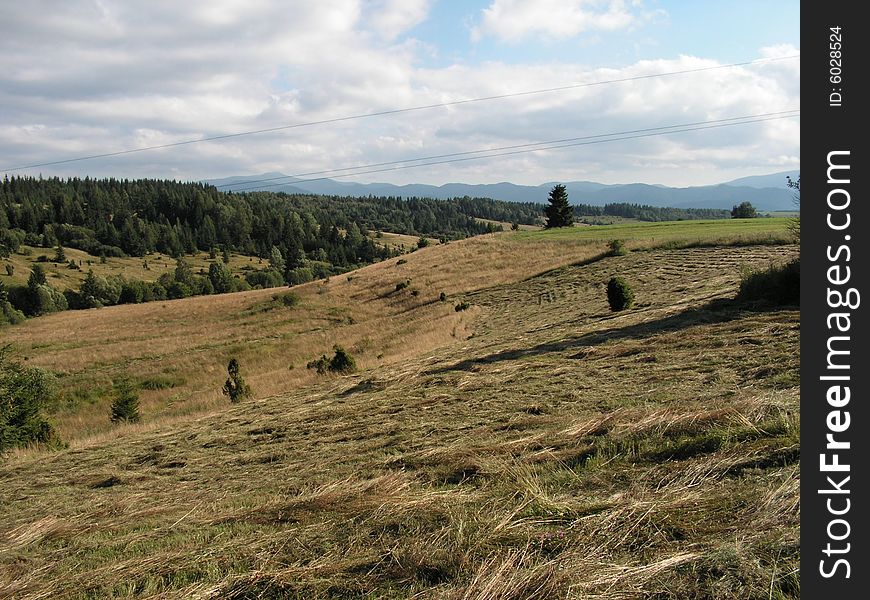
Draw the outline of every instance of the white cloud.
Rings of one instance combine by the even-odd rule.
[[[0,22],[0,168],[375,112],[471,98],[718,65],[712,58],[685,56],[673,59],[640,61],[620,69],[589,69],[578,64],[512,64],[496,62],[423,68],[417,63],[425,47],[399,37],[427,14],[428,2],[381,2],[376,15],[363,0],[320,0],[290,4],[266,2],[150,1],[71,0],[62,3],[30,1],[10,7]],[[782,110],[799,106],[799,60],[784,61],[590,87],[354,120],[29,170],[29,174],[203,178],[277,171],[292,174],[433,155]],[[648,181],[683,185],[721,181],[752,172],[796,166],[799,153],[799,121],[790,120],[456,163],[356,177],[360,181],[445,183],[449,181],[538,183],[554,180],[594,179],[609,182]],[[798,54],[792,46],[761,49],[760,57]],[[584,4],[584,10],[612,13],[613,6]]]
[[[372,27],[382,38],[391,41],[403,33],[424,21],[428,15],[432,0],[377,0],[369,9],[370,13],[369,22]]]
[[[485,36],[492,35],[509,42],[516,42],[531,36],[563,38],[572,37],[584,32],[605,31],[612,31],[629,27],[638,21],[639,15],[626,5],[623,0],[538,0],[531,2],[524,0],[493,0],[489,7],[482,11],[482,21],[480,25],[472,29],[472,36],[476,41]]]

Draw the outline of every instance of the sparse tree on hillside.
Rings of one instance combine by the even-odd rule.
[[[568,197],[565,185],[556,184],[550,192],[548,198],[550,205],[545,208],[546,223],[544,228],[567,227],[573,226],[573,210],[568,202]]]
[[[228,377],[222,389],[222,393],[228,397],[232,403],[237,403],[251,395],[250,387],[245,382],[240,373],[240,368],[237,359],[233,358],[229,361],[227,369],[228,371]]]
[[[58,263],[63,263],[67,262],[67,260],[64,247],[59,241],[56,247],[55,254],[53,262]]]
[[[139,398],[134,386],[128,378],[124,378],[116,384],[115,391],[115,397],[111,406],[110,419],[112,423],[118,423],[123,422],[132,423],[140,421],[139,408]]]

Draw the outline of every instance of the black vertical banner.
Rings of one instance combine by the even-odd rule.
[[[866,286],[870,264],[870,212],[868,208],[868,130],[864,116],[869,107],[864,79],[868,34],[865,21],[858,14],[864,3],[838,2],[803,3],[801,14],[801,344],[801,593],[804,598],[864,599],[870,588],[870,532],[867,527],[867,513],[870,509],[870,416],[868,390],[870,371],[866,324],[870,290]]]

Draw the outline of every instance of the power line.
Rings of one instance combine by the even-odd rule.
[[[310,172],[265,179],[226,184],[215,187],[222,188],[233,188],[237,186],[247,186],[228,190],[234,192],[256,190],[288,184],[302,183],[360,175],[393,171],[419,167],[491,158],[511,155],[648,137],[761,122],[796,117],[801,113],[797,108],[793,110],[767,113],[700,122],[689,123],[602,134],[469,151],[355,166],[321,171]],[[290,178],[294,180],[262,185],[250,185],[252,184]],[[327,176],[299,179],[310,175],[328,174]],[[406,164],[412,162],[418,164]]]
[[[799,58],[800,54],[720,65],[605,80],[593,82],[571,84],[557,87],[524,91],[403,108],[346,116],[261,129],[220,135],[118,151],[24,165],[0,169],[0,171],[10,172],[26,169],[85,161],[100,158],[105,158],[207,142],[293,129],[403,113],[502,99],[563,91],[574,89],[669,76],[702,72]]]

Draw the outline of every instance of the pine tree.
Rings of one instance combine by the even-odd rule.
[[[40,264],[34,264],[32,268],[31,273],[28,279],[28,288],[34,289],[41,285],[46,285],[47,281],[46,276],[44,270]]]
[[[59,241],[56,247],[54,261],[52,262],[59,263],[65,263],[67,260],[64,247]]]
[[[573,210],[568,201],[568,197],[565,185],[557,184],[550,192],[548,198],[550,205],[545,208],[546,223],[544,228],[567,227],[573,226]]]
[[[116,385],[115,394],[115,398],[111,406],[110,418],[112,423],[126,422],[131,423],[140,421],[139,408],[139,398],[134,387],[128,378],[124,378]]]
[[[242,377],[237,359],[233,358],[229,361],[227,369],[228,371],[228,377],[222,389],[222,393],[228,397],[232,403],[236,403],[251,395],[251,390]]]

